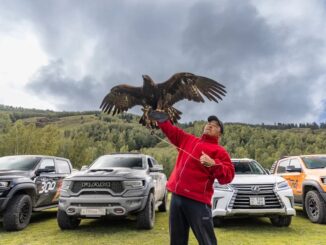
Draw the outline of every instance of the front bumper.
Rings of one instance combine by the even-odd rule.
[[[147,196],[135,197],[116,197],[104,195],[83,195],[76,197],[60,197],[59,202],[59,209],[66,212],[66,214],[71,216],[86,217],[114,216],[125,216],[129,214],[138,212],[144,209],[147,201]],[[82,210],[86,210],[88,209],[100,209],[103,211],[105,208],[105,214],[82,214]]]
[[[279,191],[275,194],[277,194],[281,206],[278,208],[259,207],[259,208],[252,207],[248,208],[233,208],[230,203],[232,198],[236,193],[233,191],[223,191],[215,190],[212,201],[213,205],[212,206],[212,216],[215,217],[241,216],[264,216],[268,217],[276,215],[292,216],[296,214],[294,207],[294,203],[293,194],[291,189],[286,190]]]

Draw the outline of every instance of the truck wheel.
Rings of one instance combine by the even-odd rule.
[[[219,217],[214,217],[213,220],[214,227],[222,227],[223,225],[223,218]]]
[[[158,211],[161,212],[165,212],[167,211],[167,207],[168,203],[167,205],[168,199],[167,201],[168,197],[168,193],[166,190],[163,198],[162,203],[158,208]]]
[[[57,220],[59,227],[63,230],[70,229],[68,230],[74,229],[78,227],[81,221],[81,220],[75,217],[67,215],[65,211],[59,210],[58,209],[57,216]]]
[[[7,208],[4,213],[3,218],[3,225],[5,230],[10,231],[16,231],[24,229],[28,224],[29,224],[32,212],[32,202],[31,197],[25,194],[21,194],[14,196],[9,202]]]
[[[154,227],[155,217],[155,203],[153,193],[150,193],[147,200],[145,208],[137,215],[137,228],[140,229],[151,229]]]
[[[277,216],[275,217],[271,217],[270,220],[273,225],[279,227],[287,227],[291,224],[292,218],[292,216]]]
[[[312,190],[307,193],[305,197],[305,210],[311,222],[316,223],[325,223],[326,221],[326,205],[325,203],[320,196],[317,191]]]

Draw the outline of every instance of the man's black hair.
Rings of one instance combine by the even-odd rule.
[[[212,115],[210,116],[209,116],[207,120],[208,122],[215,121],[217,122],[220,127],[221,131],[222,135],[224,131],[224,129],[222,121],[219,120],[218,117],[217,117],[213,115]]]

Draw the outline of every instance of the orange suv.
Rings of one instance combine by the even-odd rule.
[[[326,155],[301,155],[299,156],[291,156],[280,159],[274,163],[271,169],[271,173],[278,175],[286,179],[293,191],[295,205],[302,206],[312,223],[326,223]]]

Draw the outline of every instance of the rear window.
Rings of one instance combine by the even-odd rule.
[[[40,157],[26,156],[7,156],[5,157],[0,157],[0,170],[17,170],[26,171],[33,170],[41,159]]]
[[[258,162],[254,161],[232,161],[233,164],[235,168],[235,174],[242,175],[254,174],[263,175],[267,173],[265,171]]]

